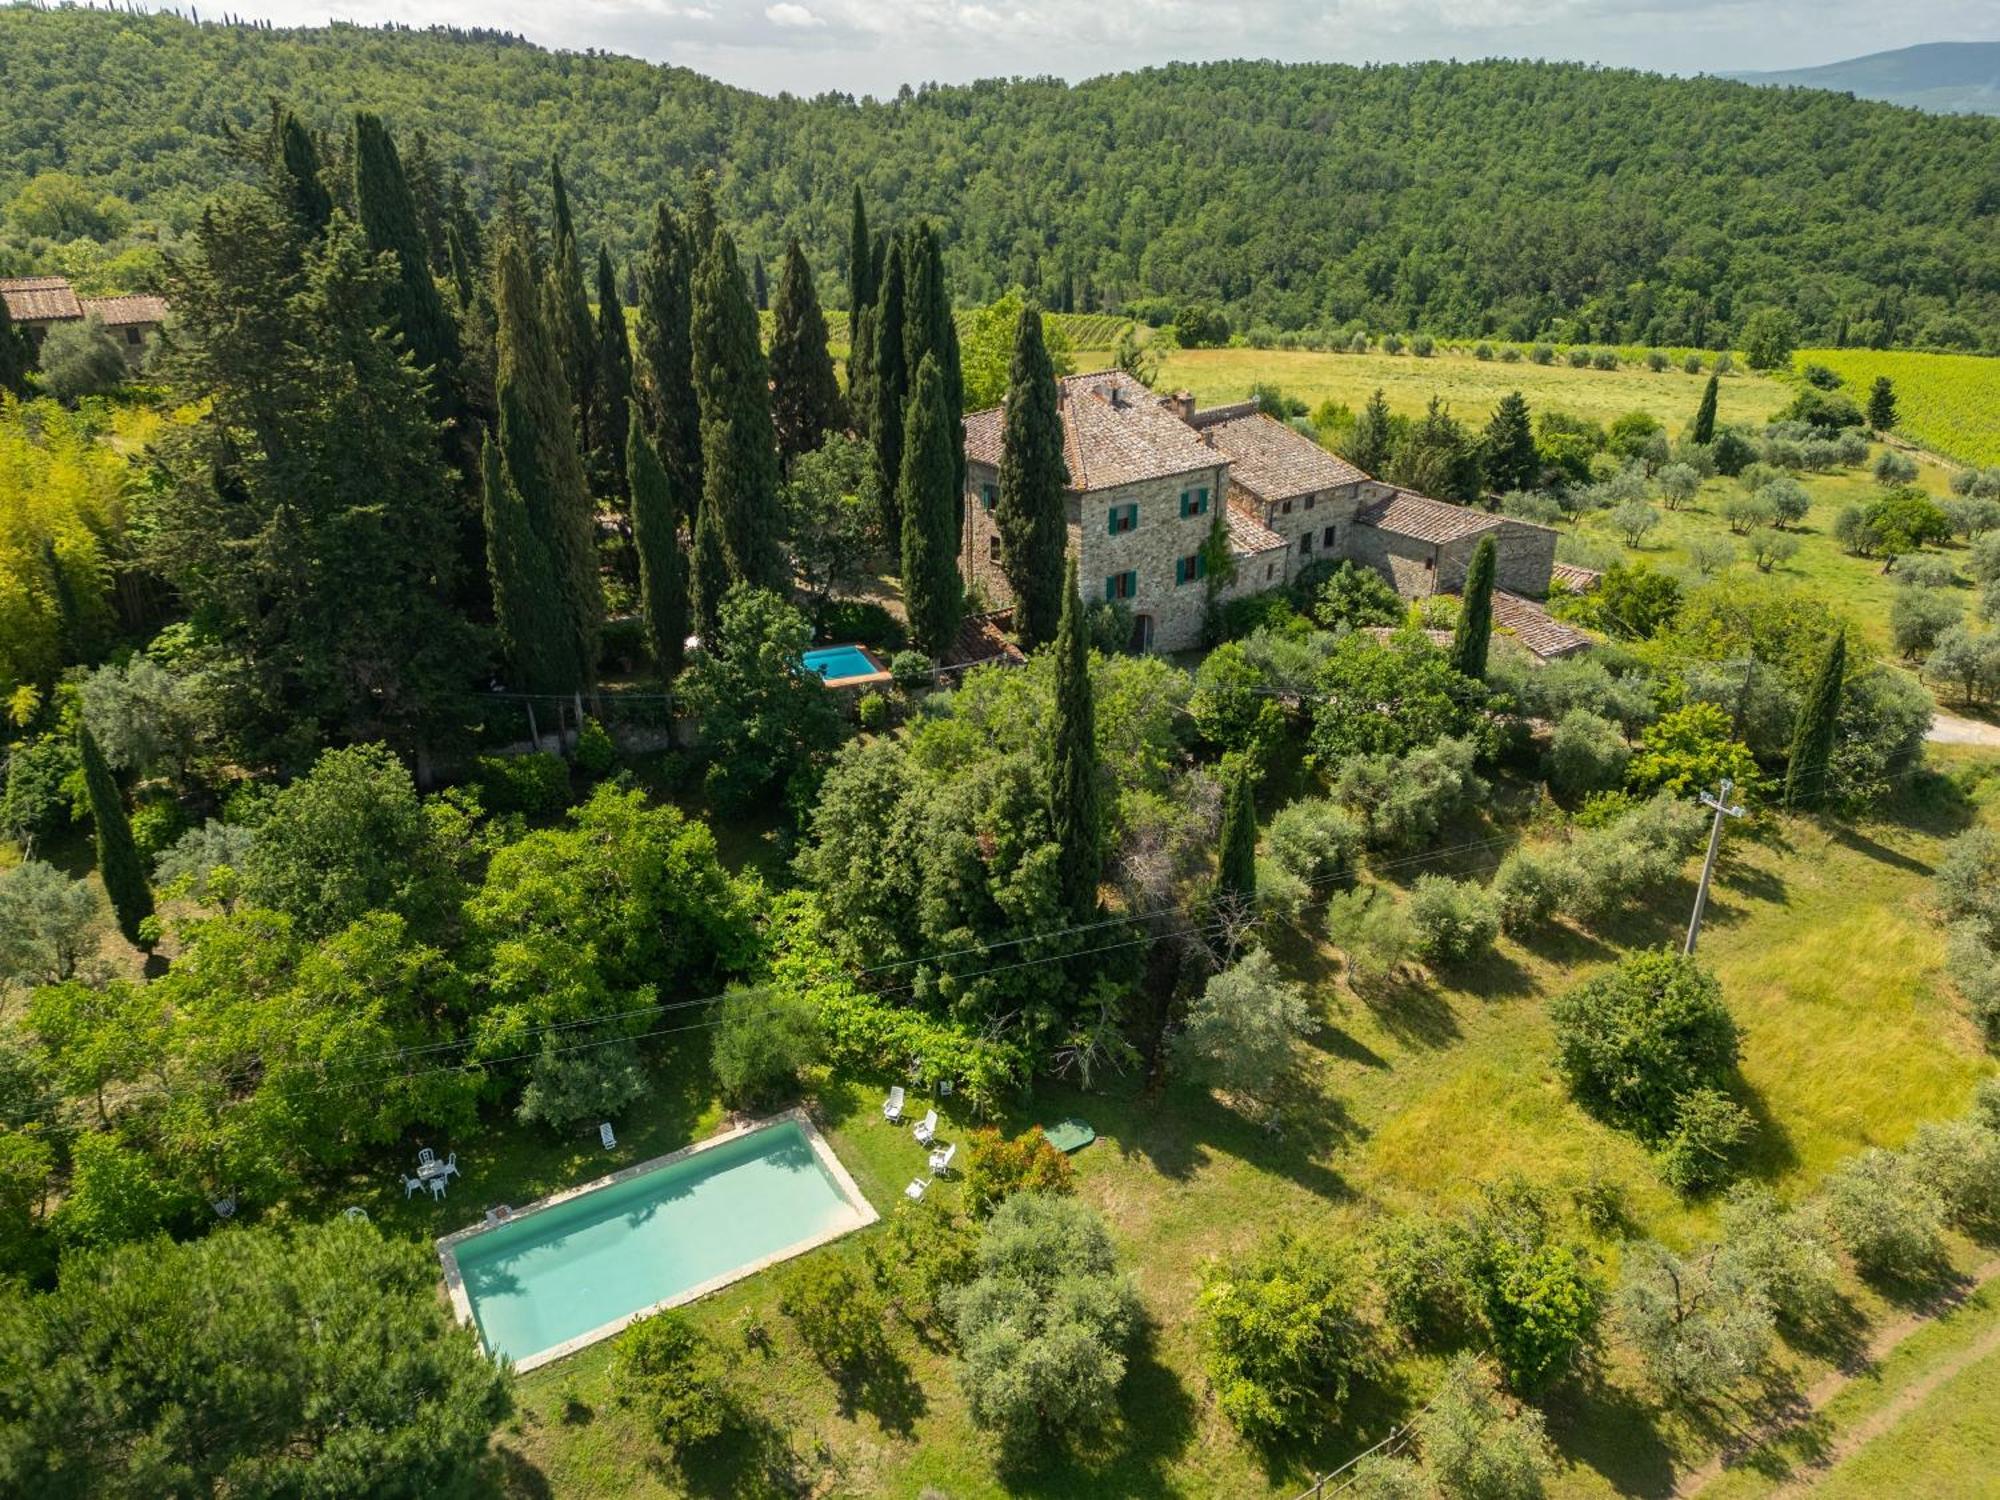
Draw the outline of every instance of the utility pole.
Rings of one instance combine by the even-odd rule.
[[[1717,794],[1701,793],[1700,802],[1713,810],[1714,815],[1705,858],[1683,951],[1686,957],[1694,954],[1718,853],[1725,817],[1736,818],[1744,815],[1745,809],[1740,805],[1730,806],[1728,800],[1733,789],[1733,781],[1725,776],[1720,782]]]

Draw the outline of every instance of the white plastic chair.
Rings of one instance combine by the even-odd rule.
[[[897,1085],[891,1087],[882,1107],[883,1117],[890,1123],[900,1123],[905,1103],[905,1090],[903,1086]]]
[[[438,1175],[442,1178],[458,1175],[459,1171],[455,1151],[449,1154],[442,1170]]]
[[[430,1165],[436,1160],[434,1151],[430,1148],[421,1148],[418,1153],[418,1162],[420,1167]]]
[[[925,1179],[914,1179],[905,1190],[905,1197],[914,1202],[921,1200],[930,1184]]]
[[[441,1175],[431,1178],[428,1184],[434,1200],[441,1200],[446,1194],[446,1179]]]
[[[616,1149],[616,1137],[610,1122],[601,1122],[600,1127],[600,1138],[604,1149],[609,1150]]]
[[[915,1138],[920,1145],[928,1146],[934,1138],[939,1121],[937,1113],[933,1108],[913,1127]]]
[[[427,1183],[420,1177],[406,1176],[402,1179],[405,1189],[406,1201],[416,1191],[425,1187]]]
[[[929,1169],[934,1177],[948,1175],[958,1146],[954,1143],[931,1150],[928,1161]]]

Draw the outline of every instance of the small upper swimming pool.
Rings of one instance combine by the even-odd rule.
[[[546,1200],[497,1224],[477,1226],[437,1242],[449,1290],[460,1319],[474,1324],[488,1353],[507,1356],[525,1371],[620,1331],[641,1316],[687,1301],[874,1221],[877,1214],[803,1113],[795,1110]]]
[[[844,644],[812,649],[804,653],[802,660],[807,670],[814,672],[830,685],[887,677],[888,673],[880,661],[864,647],[857,644]]]

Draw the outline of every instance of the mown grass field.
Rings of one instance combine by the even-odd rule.
[[[1371,1444],[1429,1388],[1434,1362],[1402,1356],[1359,1394],[1323,1441],[1261,1454],[1240,1442],[1209,1400],[1191,1306],[1203,1257],[1247,1247],[1277,1224],[1338,1238],[1380,1213],[1454,1201],[1512,1171],[1565,1196],[1588,1181],[1621,1198],[1631,1230],[1688,1246],[1712,1231],[1712,1210],[1677,1200],[1640,1147],[1577,1111],[1554,1074],[1544,1000],[1625,948],[1675,939],[1692,889],[1686,881],[1610,932],[1567,932],[1529,947],[1508,941],[1478,975],[1360,997],[1341,980],[1337,953],[1309,934],[1276,939],[1281,963],[1310,989],[1324,1024],[1304,1046],[1276,1135],[1185,1086],[1147,1095],[1129,1078],[1091,1096],[1046,1086],[1007,1126],[1081,1113],[1102,1137],[1077,1158],[1080,1196],[1104,1213],[1152,1318],[1152,1333],[1134,1357],[1118,1422],[1079,1453],[1046,1455],[1033,1469],[1003,1471],[968,1417],[945,1352],[892,1318],[893,1367],[846,1391],[815,1366],[775,1307],[776,1275],[761,1275],[697,1305],[693,1316],[731,1351],[756,1420],[753,1436],[679,1469],[656,1462],[652,1441],[611,1398],[606,1345],[524,1378],[519,1418],[500,1440],[512,1494],[584,1497],[782,1493],[781,1473],[814,1493],[910,1495],[929,1484],[960,1500],[977,1496],[1292,1495],[1317,1472]],[[1752,1170],[1788,1195],[1806,1191],[1833,1163],[1864,1145],[1900,1143],[1920,1120],[1958,1114],[1991,1061],[1940,981],[1942,937],[1928,910],[1928,874],[1943,840],[1976,817],[1996,818],[2000,778],[1967,779],[1968,794],[1927,778],[1890,817],[1851,829],[1788,819],[1732,831],[1703,942],[1746,1035],[1742,1085],[1764,1127]],[[1615,1349],[1600,1374],[1550,1404],[1551,1429],[1565,1459],[1556,1495],[1662,1494],[1713,1447],[1714,1432],[1651,1413]],[[818,1105],[834,1145],[878,1208],[890,1209],[921,1162],[915,1145],[875,1116],[883,1080],[838,1079],[820,1089]],[[595,1151],[524,1146],[512,1134],[458,1147],[478,1163],[463,1201],[522,1201],[568,1170],[571,1181],[606,1168]],[[652,1123],[631,1122],[618,1161],[643,1159],[713,1126],[699,1044],[679,1059]],[[1501,857],[1505,832],[1480,824],[1445,842],[1492,841],[1437,865],[1471,873]],[[431,1208],[386,1202],[379,1218],[437,1234]],[[1874,1323],[1897,1313],[1879,1294],[1852,1288],[1855,1317]],[[1793,1357],[1801,1387],[1825,1374],[1824,1361]],[[860,1257],[874,1230],[817,1253]],[[1615,1240],[1596,1240],[1606,1276],[1616,1276]],[[966,1125],[947,1110],[947,1139]]]
[[[1794,364],[1819,363],[1839,374],[1857,400],[1864,402],[1877,376],[1888,376],[1894,385],[1898,409],[1897,431],[1923,447],[1972,465],[2000,465],[2000,359],[1966,354],[1938,354],[1866,349],[1810,349],[1797,352]]]

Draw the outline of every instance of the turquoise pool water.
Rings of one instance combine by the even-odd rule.
[[[866,1221],[866,1216],[819,1158],[799,1124],[786,1120],[465,1239],[455,1248],[459,1274],[487,1349],[522,1361],[770,1256]]]
[[[813,649],[804,653],[803,662],[807,670],[815,672],[825,680],[836,680],[879,673],[883,668],[860,646],[849,644]]]

